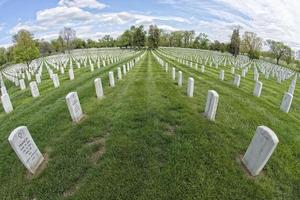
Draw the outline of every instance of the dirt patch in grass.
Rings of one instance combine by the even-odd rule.
[[[165,135],[172,136],[175,134],[175,129],[176,131],[177,126],[172,126],[174,125],[167,124],[165,127],[166,130],[164,132]]]
[[[66,198],[72,196],[78,191],[80,187],[79,183],[80,179],[78,179],[72,187],[71,187],[63,193],[63,197]]]
[[[105,147],[106,142],[106,138],[104,137],[100,138],[92,138],[94,139],[90,141],[86,144],[93,147],[93,152],[90,156],[90,159],[93,164],[96,164],[99,159],[106,151],[106,145]]]
[[[73,122],[73,125],[76,125],[81,123],[86,119],[89,117],[85,114],[84,113],[78,122]]]
[[[240,155],[236,156],[236,162],[239,164],[241,168],[244,172],[247,178],[252,179],[250,180],[254,180],[259,177],[264,176],[263,170],[261,171],[259,175],[255,176],[252,176],[251,174],[242,161],[243,156],[242,154],[238,154]]]
[[[43,154],[44,158],[44,160],[40,165],[36,171],[35,174],[31,174],[27,169],[26,178],[30,180],[31,180],[37,177],[44,171],[47,166],[49,160],[49,156],[47,152]]]

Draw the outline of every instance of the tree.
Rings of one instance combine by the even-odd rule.
[[[43,56],[51,54],[53,50],[53,46],[47,41],[41,40],[42,41],[38,41],[39,50],[41,55]]]
[[[132,32],[130,30],[126,30],[122,35],[117,38],[117,42],[116,42],[118,47],[122,47],[129,48],[127,47],[132,46]]]
[[[97,42],[91,39],[88,39],[87,42],[87,48],[97,48],[98,45]]]
[[[247,53],[249,57],[249,53],[253,57],[254,54],[258,54],[254,52],[258,52],[260,54],[259,52],[261,51],[262,43],[262,39],[259,37],[253,32],[245,32],[242,39],[241,44],[241,52],[243,53]]]
[[[133,26],[131,27],[132,35],[132,43],[134,47],[136,47],[140,49],[140,48],[145,46],[146,38],[146,31],[144,31],[144,27],[142,25],[136,28],[135,26]]]
[[[164,46],[169,47],[171,46],[171,42],[170,40],[171,34],[168,32],[163,31],[165,30],[160,30],[159,46]]]
[[[76,31],[71,28],[65,27],[64,28],[64,29],[60,31],[59,36],[60,34],[60,36],[63,40],[64,41],[66,42],[66,48],[69,53],[70,48],[70,44],[76,37]]]
[[[64,42],[62,38],[60,37],[58,37],[58,38],[51,41],[51,43],[52,47],[55,52],[64,52]]]
[[[183,33],[184,35],[183,31],[173,31],[175,32],[171,32],[170,41],[170,46],[175,47],[183,47],[182,42],[183,44]]]
[[[248,52],[248,56],[251,60],[255,59],[259,59],[260,55],[260,51],[255,50],[251,50]]]
[[[79,38],[74,39],[72,42],[72,46],[76,49],[80,49],[88,47],[87,46],[86,42],[83,40]]]
[[[106,35],[100,39],[99,40],[99,47],[114,47],[115,45],[115,40],[110,35]]]
[[[208,49],[209,47],[210,40],[208,39],[208,35],[204,33],[200,33],[195,39],[193,43],[193,47],[196,48],[204,49]]]
[[[16,62],[24,62],[26,63],[28,68],[31,61],[39,56],[40,52],[37,46],[36,47],[36,43],[33,39],[33,35],[28,31],[24,30],[20,30],[18,33],[13,36],[13,42],[15,43],[14,52],[14,57]]]
[[[289,57],[291,57],[291,48],[283,43],[282,42],[278,42],[273,40],[267,40],[267,44],[269,45],[270,49],[270,51],[275,58],[276,58],[277,64],[279,64],[279,60],[281,59],[285,59]]]
[[[239,28],[235,28],[233,31],[231,38],[230,46],[229,47],[229,51],[233,56],[237,57],[239,55],[240,51],[240,43]]]
[[[148,33],[148,47],[151,49],[157,49],[159,45],[160,39],[160,32],[159,28],[155,25],[150,25]]]
[[[7,62],[6,49],[4,48],[0,48],[0,66],[1,66]]]
[[[195,32],[193,31],[184,31],[183,34],[183,44],[184,42],[183,46],[186,47],[190,47],[190,45],[191,45],[195,35]]]

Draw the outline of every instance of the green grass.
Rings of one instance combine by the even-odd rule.
[[[113,68],[116,76],[116,64],[91,72],[84,68],[75,71],[75,81],[69,81],[67,75],[60,77],[61,87],[54,90],[51,80],[45,80],[40,87],[41,98],[35,99],[31,98],[29,90],[19,91],[13,87],[8,88],[15,111],[7,115],[1,110],[0,117],[0,182],[0,195],[1,199],[153,199],[300,199],[300,158],[299,131],[300,116],[299,87],[295,91],[294,100],[289,114],[280,112],[279,107],[283,94],[287,90],[289,81],[279,84],[274,80],[265,80],[261,77],[264,84],[261,98],[257,98],[252,95],[254,84],[252,71],[242,80],[240,89],[232,86],[233,75],[230,74],[230,67],[221,67],[217,70],[207,66],[204,74],[169,59],[169,73],[164,72],[151,53],[147,52],[145,56],[123,80],[117,81],[115,89],[108,87],[108,71]],[[258,125],[266,125],[276,133],[280,141],[276,150],[260,176],[252,178],[245,173],[238,159],[246,150]],[[48,154],[49,161],[44,171],[33,179],[29,179],[26,170],[9,145],[7,139],[11,131],[19,125],[26,125],[41,151]],[[75,89],[78,93],[83,110],[87,116],[80,124],[74,125],[71,121],[65,101],[65,95]],[[210,88],[219,92],[220,100],[215,122],[208,121],[202,114],[204,110],[207,92]],[[95,77],[101,77],[103,82],[105,98],[101,100],[96,99],[93,82]],[[171,78],[171,66],[183,72],[184,84],[181,88]],[[195,90],[193,99],[186,96],[187,79],[191,76],[195,78]],[[217,79],[221,68],[225,68],[225,78],[223,82]],[[64,193],[72,194],[64,198]]]

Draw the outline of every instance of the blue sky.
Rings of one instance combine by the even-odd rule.
[[[7,46],[11,44],[11,36],[19,30],[24,28],[32,32],[36,38],[48,40],[58,37],[58,32],[65,26],[71,27],[76,30],[77,36],[85,39],[89,38],[98,39],[106,34],[110,34],[115,37],[117,36],[124,30],[132,25],[138,25],[142,24],[147,27],[151,24],[156,24],[167,31],[182,30],[195,30],[197,34],[201,32],[207,33],[212,40],[228,41],[233,27],[239,24],[242,28],[242,32],[247,31],[254,31],[261,37],[265,39],[271,39],[283,41],[295,49],[300,49],[300,15],[298,10],[300,7],[300,0],[250,0],[246,1],[240,0],[153,0],[151,1],[141,0],[31,0],[0,0],[0,46]]]

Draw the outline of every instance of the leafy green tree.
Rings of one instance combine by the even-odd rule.
[[[259,59],[260,55],[260,51],[255,50],[251,50],[248,52],[248,56],[251,60],[255,59]]]
[[[4,48],[0,48],[0,66],[6,63],[7,61],[6,49],[3,47]]]
[[[47,42],[49,41],[40,40],[42,41],[38,41],[38,45],[39,49],[41,55],[44,56],[51,54],[53,52],[53,48],[51,44],[52,43]]]
[[[86,41],[79,38],[77,38],[72,41],[72,46],[76,49],[80,49],[88,47],[87,46],[86,42],[84,42]]]
[[[87,48],[97,48],[98,47],[98,43],[95,41],[91,39],[88,39],[87,42]]]
[[[133,26],[131,27],[132,35],[132,42],[133,46],[140,49],[141,48],[145,46],[146,38],[146,31],[145,31],[143,26],[142,25],[138,27]]]
[[[173,31],[175,32],[171,32],[170,41],[170,46],[177,47],[183,47],[183,31]]]
[[[36,47],[36,43],[33,39],[33,35],[28,31],[24,30],[20,30],[17,34],[13,36],[13,42],[15,43],[14,52],[14,57],[16,62],[24,62],[26,63],[28,68],[31,61],[39,56],[40,52],[37,46]]]
[[[160,30],[159,46],[171,47],[169,46],[171,46],[171,42],[170,40],[171,34],[168,32],[163,31],[165,30]]]
[[[191,47],[191,45],[195,35],[195,32],[193,31],[184,31],[183,34],[183,45],[185,48],[190,47]]]
[[[269,45],[270,49],[270,51],[275,58],[276,58],[277,64],[279,64],[280,59],[285,59],[289,57],[291,57],[291,52],[292,52],[290,47],[281,42],[276,41],[272,40],[267,40],[267,44]]]
[[[99,40],[99,47],[113,47],[115,46],[115,42],[114,38],[109,35],[106,35],[100,39]]]
[[[160,39],[160,32],[159,28],[155,25],[150,25],[148,33],[148,47],[151,49],[157,49],[159,45]]]
[[[52,47],[55,52],[64,52],[64,45],[65,47],[64,42],[64,40],[59,36],[58,38],[51,41],[51,43]]]
[[[204,33],[200,33],[195,39],[193,43],[193,47],[195,48],[204,49],[209,49],[209,45],[210,41],[208,38],[208,35]]]
[[[235,28],[233,31],[231,38],[230,46],[229,51],[233,56],[237,57],[239,55],[240,51],[240,43],[239,28]]]
[[[126,30],[122,35],[118,37],[116,43],[118,47],[126,47],[124,48],[132,47],[132,32],[130,30]]]

